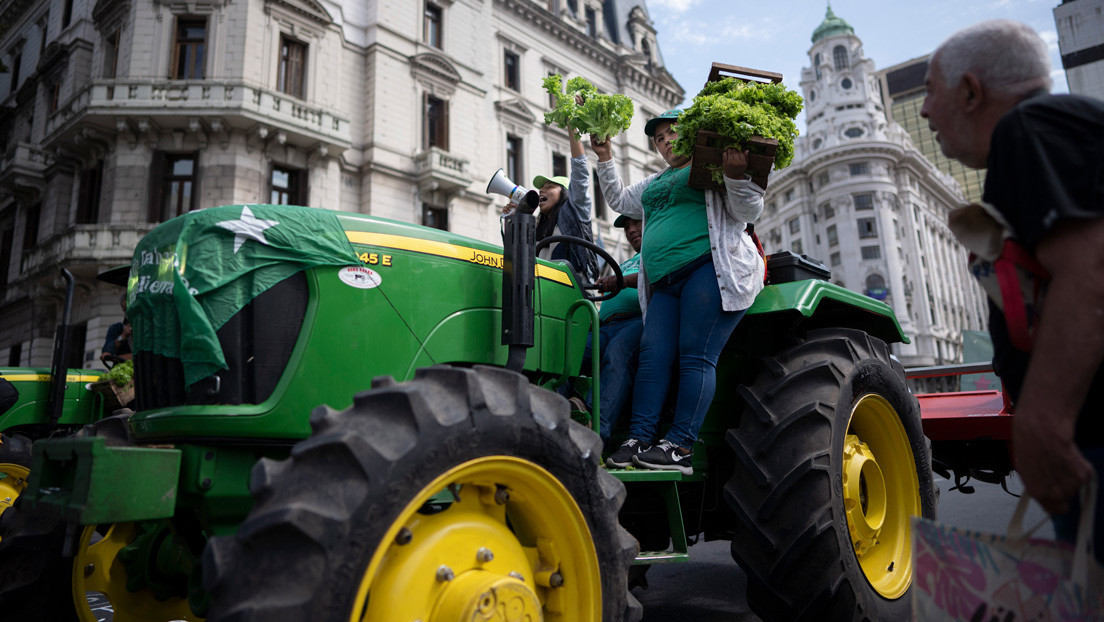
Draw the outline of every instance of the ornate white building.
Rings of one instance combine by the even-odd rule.
[[[667,71],[643,0],[13,0],[0,8],[0,59],[7,68],[0,82],[0,364],[47,366],[64,296],[58,268],[67,267],[78,279],[72,317],[76,341],[72,366],[90,365],[97,357],[108,326],[120,318],[119,289],[95,280],[97,272],[127,263],[138,239],[161,221],[192,209],[234,203],[293,203],[365,213],[435,226],[490,241],[499,239],[498,199],[483,194],[487,181],[500,166],[524,186],[537,174],[565,174],[570,156],[566,133],[542,122],[550,101],[540,82],[549,73],[587,76],[601,91],[624,93],[638,104],[633,128],[616,140],[626,178],[636,179],[658,166],[641,130],[646,119],[683,101],[683,90]],[[599,227],[612,243],[621,238],[599,196],[595,198]]]
[[[906,367],[961,361],[962,330],[983,330],[987,311],[984,295],[965,269],[966,252],[946,227],[947,212],[964,201],[957,183],[939,170],[917,150],[901,126],[887,121],[872,61],[864,56],[861,42],[850,25],[828,9],[824,22],[814,31],[808,55],[812,66],[802,69],[801,80],[807,124],[805,135],[798,138],[794,164],[771,175],[764,214],[756,229],[768,252],[787,250],[820,259],[831,269],[833,282],[889,303],[913,343],[894,345],[894,352]]]

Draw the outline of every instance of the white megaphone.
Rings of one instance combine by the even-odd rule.
[[[530,214],[539,204],[539,194],[534,190],[530,190],[517,185],[507,177],[501,167],[489,181],[486,191],[487,194],[497,194],[508,198],[511,205],[515,206],[522,205]]]

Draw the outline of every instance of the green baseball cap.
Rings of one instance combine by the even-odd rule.
[[[559,176],[547,177],[542,175],[538,175],[533,180],[533,188],[538,190],[546,183],[550,181],[559,185],[566,189],[569,187],[570,179],[565,176]]]
[[[660,122],[667,121],[676,122],[682,111],[681,109],[673,109],[667,111],[656,117],[649,120],[645,126],[645,134],[651,138],[654,134],[655,128]]]
[[[631,222],[629,221],[638,220],[627,216],[622,214],[617,217],[613,223],[614,227],[619,228],[624,228]]]

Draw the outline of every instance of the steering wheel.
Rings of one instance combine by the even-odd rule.
[[[535,249],[537,253],[554,243],[573,244],[582,246],[602,257],[613,270],[616,277],[616,285],[614,289],[606,294],[593,296],[584,292],[584,298],[593,302],[605,301],[615,296],[625,287],[623,274],[618,263],[602,247],[583,239],[571,236],[555,235],[546,238],[537,243]],[[595,282],[580,286],[585,290],[597,290],[598,286]]]

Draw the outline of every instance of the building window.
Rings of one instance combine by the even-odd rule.
[[[800,230],[800,222],[799,218],[793,218],[787,222],[790,234],[797,234]]]
[[[873,210],[873,194],[860,194],[858,195],[853,195],[853,202],[856,210]]]
[[[849,167],[850,173],[851,176],[855,176],[869,174],[869,162],[859,162],[857,163],[851,163]]]
[[[567,0],[567,7],[569,12],[573,15],[578,15],[578,5],[577,0]]]
[[[86,362],[84,357],[87,337],[87,321],[79,324],[73,325],[69,328],[69,343],[68,360],[66,364],[68,368],[79,369],[86,367]]]
[[[567,176],[567,158],[564,154],[553,153],[552,158],[552,176]]]
[[[877,238],[877,233],[876,222],[874,218],[861,218],[857,220],[859,238],[864,239]]]
[[[841,257],[839,252],[834,252],[830,254],[830,265],[833,267],[838,267],[841,263]]]
[[[11,74],[9,94],[14,94],[17,90],[19,85],[21,64],[22,64],[22,52],[20,51],[13,52],[12,56],[10,70]]]
[[[821,206],[822,213],[825,220],[833,218],[835,214],[834,209],[829,202],[824,202]]]
[[[282,36],[280,47],[280,57],[277,84],[277,90],[299,98],[304,98],[305,69],[306,65],[307,44]]]
[[[594,196],[595,215],[599,218],[605,219],[607,216],[607,205],[598,180],[598,173],[596,168],[592,175],[592,184]]]
[[[523,180],[522,143],[522,139],[511,135],[507,135],[506,142],[506,172],[509,179],[514,180]]]
[[[206,20],[201,18],[180,18],[177,23],[171,78],[176,79],[203,79],[205,75]]]
[[[559,9],[559,0],[547,0],[547,5],[548,11],[554,15],[558,13]]]
[[[861,248],[861,256],[863,260],[875,260],[881,258],[880,247],[878,246],[865,246]]]
[[[425,6],[423,22],[423,40],[429,45],[438,49],[442,48],[442,11],[440,7],[434,4],[426,2]]]
[[[424,100],[425,104],[424,127],[424,140],[425,148],[437,147],[443,150],[448,150],[448,102],[426,93]]]
[[[41,216],[41,203],[35,203],[27,207],[25,222],[22,250],[25,252],[33,249],[37,246]]]
[[[864,133],[864,129],[857,127],[852,127],[845,130],[844,134],[849,138],[856,138],[861,137]]]
[[[6,287],[8,283],[8,279],[11,263],[11,258],[13,250],[14,238],[14,230],[10,227],[0,233],[0,288]]]
[[[153,169],[160,172],[152,177],[161,181],[156,187],[158,193],[153,204],[157,210],[151,213],[151,221],[155,222],[167,220],[194,209],[195,199],[195,188],[197,177],[196,154],[166,154],[158,152],[154,155]]]
[[[56,112],[59,106],[60,100],[60,88],[61,84],[59,79],[51,84],[48,88],[49,105],[48,108],[50,113]]]
[[[884,300],[887,296],[888,292],[886,286],[885,280],[880,274],[872,274],[867,277],[865,282],[866,286],[866,290],[865,294],[870,297],[880,300]]]
[[[791,247],[792,252],[798,254],[802,254],[803,250],[802,241],[801,239],[792,240]]]
[[[519,55],[507,49],[504,53],[504,86],[515,91],[520,91],[520,60]]]
[[[788,202],[792,200],[794,196],[794,189],[790,189],[785,192],[784,197],[784,202]]]
[[[62,19],[62,26],[63,28],[67,27],[70,23],[72,18],[73,4],[73,0],[65,0],[64,3]]]
[[[829,172],[823,172],[817,175],[817,186],[822,187],[828,184],[830,180]]]
[[[592,38],[598,38],[597,19],[597,15],[595,10],[590,7],[586,7],[585,11],[586,31],[588,36]]]
[[[830,225],[826,230],[827,239],[830,247],[834,247],[838,245],[838,234],[836,225]]]
[[[45,53],[47,41],[49,17],[49,12],[46,12],[39,22],[40,36],[39,60],[45,58]]]
[[[448,230],[448,212],[447,208],[432,206],[427,204],[423,204],[422,219],[422,225],[446,231]]]
[[[844,46],[836,46],[833,50],[834,67],[836,71],[840,71],[848,69],[849,65],[847,51]]]
[[[10,347],[8,355],[8,367],[17,367],[21,366],[22,344],[21,342]]]
[[[306,195],[306,174],[303,170],[280,166],[273,166],[270,182],[270,203],[277,205],[303,205],[307,204]]]
[[[118,59],[120,36],[120,30],[116,29],[104,38],[104,52],[103,75],[104,79],[113,79],[117,77],[118,67]]]
[[[93,167],[82,170],[80,176],[77,203],[76,224],[89,224],[98,222],[101,190],[103,170],[103,161],[101,160]]]
[[[818,53],[814,55],[814,65],[816,78],[819,79],[822,77],[820,66],[821,64],[821,55]]]

